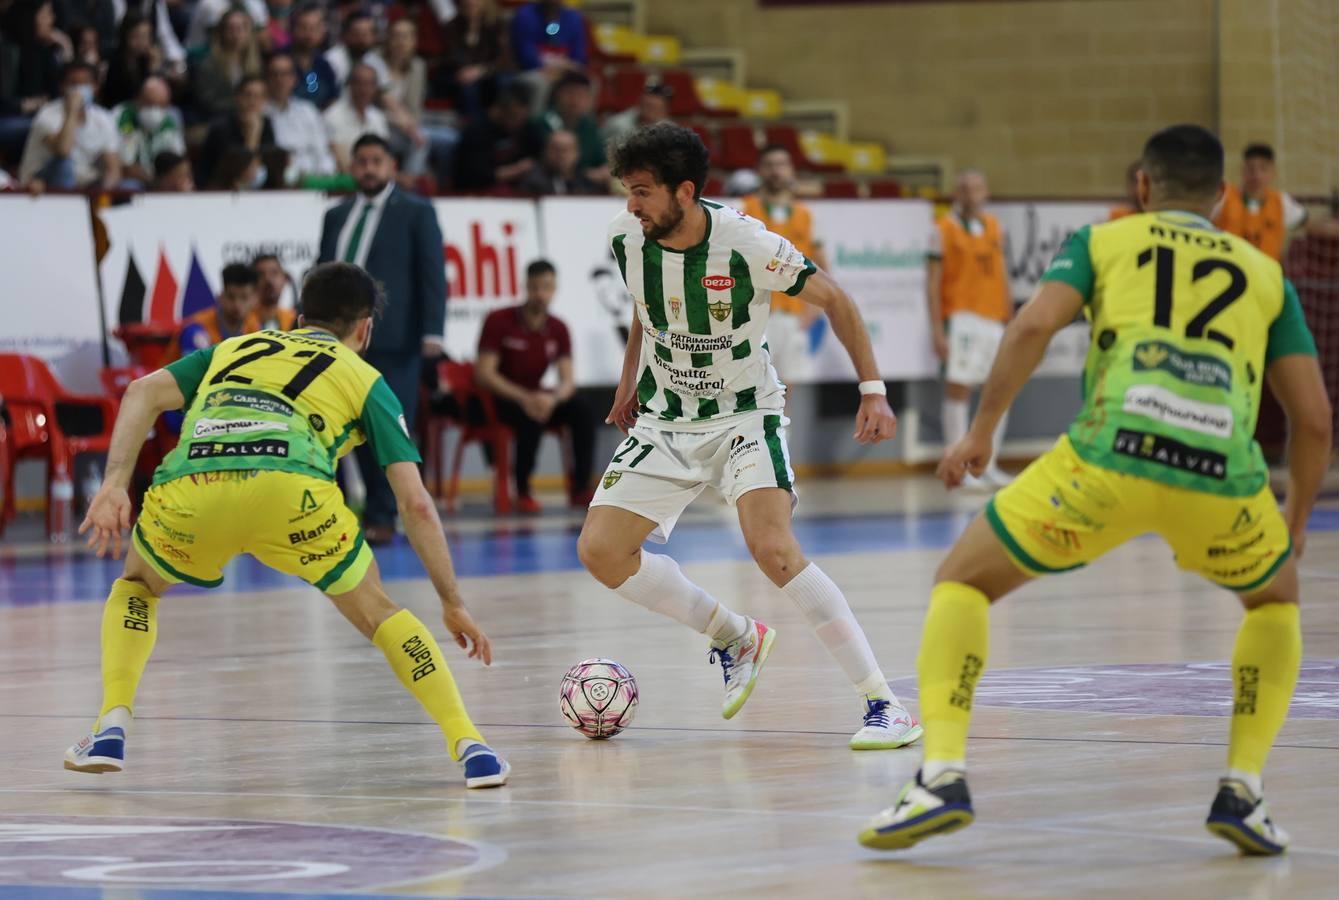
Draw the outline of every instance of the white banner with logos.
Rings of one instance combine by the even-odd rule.
[[[36,199],[23,195],[0,195],[0,269],[4,278],[4,314],[0,322],[0,352],[29,354],[45,359],[68,389],[79,391],[97,390],[102,354],[93,240],[87,200],[81,197],[45,197]]]
[[[483,321],[492,310],[520,302],[524,296],[524,275],[526,266],[541,255],[537,205],[530,200],[469,198],[465,199],[438,199],[433,202],[445,243],[444,251],[449,298],[446,316],[446,348],[448,355],[457,360],[474,360]]]

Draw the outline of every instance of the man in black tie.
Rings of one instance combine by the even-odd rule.
[[[436,358],[442,354],[447,294],[442,235],[431,204],[396,187],[397,164],[385,139],[366,133],[353,144],[351,170],[359,192],[328,211],[324,219],[319,262],[337,260],[360,265],[384,286],[387,303],[383,315],[375,324],[365,359],[381,373],[404,409],[406,431],[413,435],[422,357]],[[393,492],[365,444],[357,449],[357,459],[367,490],[364,524],[365,540],[374,545],[388,543],[394,534],[397,511]]]

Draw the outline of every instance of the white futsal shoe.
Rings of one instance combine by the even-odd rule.
[[[763,665],[770,653],[776,632],[754,619],[746,617],[746,630],[742,636],[730,642],[712,641],[708,662],[721,664],[725,688],[725,696],[722,708],[722,717],[729,720],[739,711],[750,696]]]
[[[879,750],[896,749],[911,744],[921,737],[923,729],[912,715],[904,708],[887,699],[867,698],[863,726],[850,740],[850,749],[855,750]]]

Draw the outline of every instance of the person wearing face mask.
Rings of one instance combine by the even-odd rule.
[[[404,431],[413,434],[422,360],[440,358],[444,337],[447,290],[443,260],[443,239],[435,210],[429,202],[396,187],[397,165],[386,139],[366,134],[355,142],[351,151],[353,175],[359,192],[330,209],[324,217],[318,262],[337,260],[361,266],[385,288],[387,304],[366,354],[367,361],[380,372],[390,390],[404,408]],[[364,524],[367,540],[374,545],[392,540],[397,514],[395,496],[373,457],[361,452],[358,461],[367,490]]]
[[[247,76],[241,81],[235,90],[235,111],[219,118],[211,125],[200,155],[196,179],[200,184],[211,185],[217,180],[217,170],[228,150],[242,148],[266,156],[277,148],[273,128],[265,112],[266,93],[263,79],[258,76]]]
[[[74,62],[66,66],[62,79],[62,96],[45,104],[34,118],[20,164],[19,177],[34,193],[40,193],[48,187],[67,190],[95,187],[113,188],[119,184],[122,174],[121,160],[118,154],[118,136],[115,121],[106,109],[97,105],[94,99],[95,73],[86,63]]]
[[[180,155],[186,154],[185,142],[180,115],[170,104],[171,94],[165,79],[154,75],[145,80],[136,98],[111,110],[120,136],[119,153],[126,177],[148,184],[153,178],[153,161],[160,153],[169,152]]]

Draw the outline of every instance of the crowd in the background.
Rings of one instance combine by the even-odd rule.
[[[491,0],[397,0],[388,4],[278,0],[0,0],[0,187],[32,191],[107,189],[127,191],[249,190],[286,188],[351,189],[350,147],[364,133],[376,134],[392,144],[404,186],[424,192],[511,193],[529,195],[608,193],[605,140],[668,116],[669,90],[654,82],[638,107],[610,116],[602,128],[595,114],[597,86],[587,71],[590,29],[584,17],[558,0],[504,4]]]

